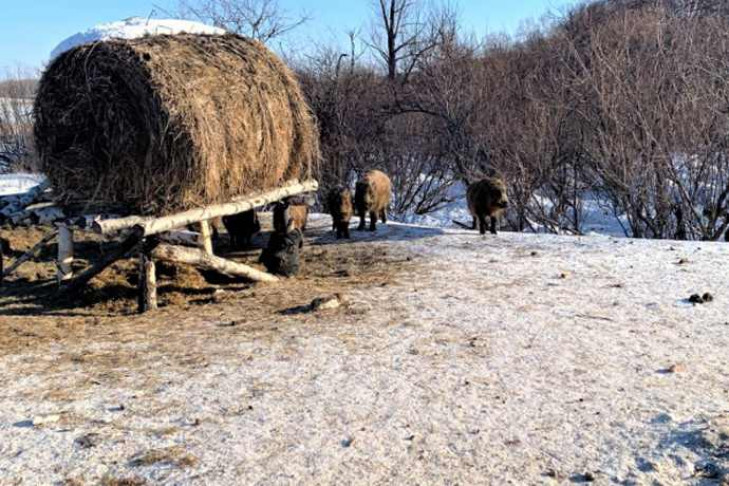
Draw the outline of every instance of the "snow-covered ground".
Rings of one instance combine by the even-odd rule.
[[[84,32],[78,33],[62,41],[51,53],[51,60],[64,52],[80,45],[92,42],[107,40],[115,38],[124,39],[132,39],[150,35],[171,35],[181,33],[223,35],[225,30],[198,22],[178,19],[148,19],[137,17],[133,17],[120,21],[100,24],[91,28]]]
[[[470,225],[472,220],[466,201],[466,188],[461,184],[455,184],[450,191],[448,196],[454,200],[442,208],[429,214],[421,215],[410,213],[394,217],[400,222],[425,226],[445,228],[453,228],[458,226],[453,223],[454,220]],[[620,219],[626,224],[624,215],[617,216],[593,194],[587,194],[583,202],[582,223],[581,230],[583,234],[604,235],[618,237],[625,237],[625,230],[620,223]],[[550,232],[536,223],[535,223],[531,223],[538,232]],[[541,202],[549,208],[549,201]]]
[[[355,245],[376,245],[412,259],[412,265],[389,283],[347,290],[350,308],[315,315],[285,311],[299,305],[290,292],[261,289],[221,303],[109,320],[60,317],[48,324],[55,338],[40,341],[32,336],[43,331],[35,317],[0,317],[3,333],[14,332],[27,343],[0,356],[0,483],[52,484],[63,481],[81,484],[267,484],[564,484],[594,480],[594,484],[718,484],[729,468],[729,376],[726,371],[729,336],[727,263],[729,244],[504,233],[483,237],[471,232],[389,224],[375,234],[354,232]],[[310,242],[334,248],[326,217],[314,218]],[[688,304],[690,294],[712,292],[715,301],[701,305]],[[257,299],[279,310],[263,316],[253,312]]]

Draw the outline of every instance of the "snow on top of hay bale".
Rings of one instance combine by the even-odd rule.
[[[180,34],[145,37],[131,40],[116,39],[79,46],[60,55],[47,69],[40,81],[35,107],[35,134],[42,167],[62,203],[124,204],[134,211],[146,214],[163,214],[226,201],[258,191],[272,190],[288,180],[310,178],[319,157],[318,136],[315,124],[295,76],[284,63],[259,42],[231,34],[217,36]]]
[[[153,35],[172,35],[181,33],[223,35],[226,31],[220,28],[193,21],[174,19],[149,19],[137,17],[133,17],[124,20],[99,24],[87,30],[68,37],[56,46],[51,53],[51,59],[54,59],[62,53],[84,44],[113,39],[133,39]]]

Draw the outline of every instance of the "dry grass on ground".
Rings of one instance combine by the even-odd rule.
[[[160,310],[144,315],[136,315],[138,270],[136,259],[123,260],[115,263],[90,283],[87,289],[78,295],[58,299],[55,277],[55,243],[49,244],[36,261],[27,262],[5,281],[0,289],[0,323],[10,323],[9,332],[0,333],[0,350],[40,344],[47,340],[58,341],[92,336],[93,329],[101,325],[125,323],[117,330],[134,335],[137,331],[151,332],[159,324],[164,324],[166,333],[174,323],[183,322],[192,311],[198,315],[215,314],[224,306],[236,308],[237,318],[223,324],[231,326],[279,315],[306,316],[309,302],[318,297],[364,286],[385,285],[412,260],[386,248],[385,244],[336,244],[319,228],[313,232],[302,254],[302,272],[298,277],[270,285],[249,283],[242,279],[229,278],[212,272],[202,272],[190,266],[158,263],[158,287]],[[9,241],[12,251],[6,258],[6,266],[41,239],[50,228],[23,228],[10,230],[0,230],[0,238]],[[75,270],[79,271],[117,244],[83,232],[76,244]],[[217,253],[254,266],[261,249],[230,253],[223,238]],[[260,235],[255,242],[260,245],[265,243],[267,235]],[[346,307],[345,312],[357,312],[355,305]]]

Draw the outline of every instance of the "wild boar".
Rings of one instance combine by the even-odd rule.
[[[352,195],[349,189],[342,186],[339,186],[332,189],[327,196],[327,205],[332,218],[333,231],[336,231],[336,238],[339,239],[343,238],[350,239],[349,225],[353,214]]]
[[[478,228],[481,234],[485,234],[487,228],[486,217],[490,217],[490,233],[497,234],[496,226],[497,220],[508,206],[508,199],[506,187],[504,181],[498,178],[487,177],[469,185],[467,192],[467,199],[469,211],[473,218],[473,229]]]
[[[372,170],[365,173],[359,182],[357,182],[355,194],[355,209],[360,218],[360,222],[358,230],[365,230],[365,217],[368,212],[370,215],[370,231],[376,231],[376,223],[379,216],[383,224],[387,222],[387,212],[390,201],[391,193],[391,182],[388,176],[379,170]]]
[[[274,231],[271,236],[268,244],[262,253],[259,261],[263,263],[269,273],[290,277],[297,275],[300,269],[300,250],[303,245],[303,235],[301,231],[295,228],[285,233]]]
[[[243,249],[249,247],[252,239],[254,235],[260,232],[261,226],[257,214],[255,210],[250,210],[237,214],[223,217],[222,221],[230,237],[230,243],[232,248],[237,249]]]

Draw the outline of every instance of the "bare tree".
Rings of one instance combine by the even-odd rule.
[[[179,9],[182,16],[194,18],[225,29],[229,31],[250,37],[265,43],[285,35],[308,21],[309,17],[303,14],[292,18],[285,10],[281,8],[277,0],[180,0]]]
[[[371,38],[371,46],[385,65],[388,79],[394,81],[400,76],[405,83],[409,76],[422,56],[435,47],[436,40],[432,22],[425,10],[424,0],[376,0],[374,5],[376,20],[373,24]]]

